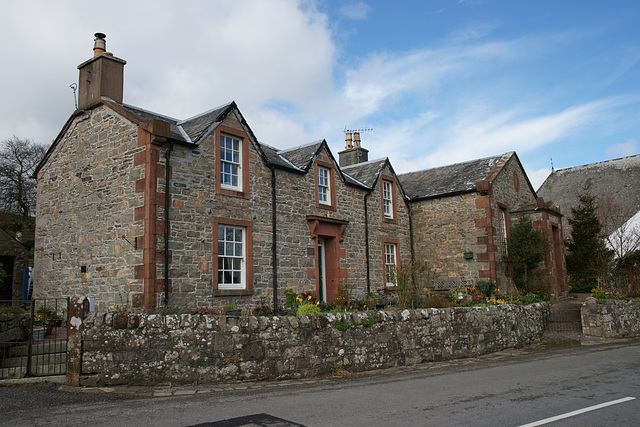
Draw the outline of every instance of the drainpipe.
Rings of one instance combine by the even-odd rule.
[[[414,236],[413,229],[411,204],[405,201],[405,205],[407,206],[408,215],[409,219],[410,243],[411,259],[412,262],[416,262],[415,261]]]
[[[275,167],[271,166],[272,195],[272,266],[273,284],[272,282],[273,290],[273,310],[274,314],[277,313],[278,307],[277,298],[278,292],[277,273],[278,275],[277,253],[276,254],[277,246],[277,221],[276,214],[277,216],[276,193],[276,174]]]
[[[173,142],[170,142],[165,155],[166,160],[165,163],[165,220],[164,253],[164,303],[165,307],[168,306],[169,294],[169,232],[170,222],[169,218],[170,200],[170,165],[171,153],[174,147]]]
[[[371,192],[364,195],[364,204],[365,226],[365,242],[366,264],[366,274],[367,292],[367,296],[371,292],[370,279],[370,265],[369,242],[369,238],[368,215],[368,204],[367,202],[368,198],[371,194]]]

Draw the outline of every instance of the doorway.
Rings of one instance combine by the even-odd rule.
[[[318,238],[318,260],[317,264],[318,270],[318,300],[323,302],[327,302],[326,272],[325,249],[325,238]]]
[[[6,275],[4,279],[0,284],[0,300],[12,300],[13,298],[14,265],[14,261],[15,257],[11,256],[0,256],[0,264],[2,264],[2,268]]]
[[[346,257],[346,251],[340,248],[340,243],[343,239],[344,233],[348,222],[340,220],[314,216],[307,216],[310,226],[311,238],[315,240],[315,268],[310,270],[310,279],[315,279],[316,285],[316,293],[319,301],[333,303],[338,295],[341,280],[347,278],[347,270],[344,268],[340,268],[340,259]]]

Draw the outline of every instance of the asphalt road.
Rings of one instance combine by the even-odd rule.
[[[603,345],[520,349],[474,358],[394,369],[353,378],[330,378],[280,383],[255,383],[225,387],[194,386],[170,389],[174,395],[167,397],[151,397],[154,389],[136,388],[81,391],[47,385],[0,386],[0,424],[15,426],[49,425],[134,426],[290,426],[436,426],[519,426],[555,417],[567,417],[553,422],[553,426],[640,426],[640,340],[607,343]]]

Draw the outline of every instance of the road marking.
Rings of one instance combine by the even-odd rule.
[[[592,406],[582,409],[574,411],[564,414],[548,418],[520,426],[521,427],[532,427],[539,426],[563,419],[571,417],[599,409],[633,400],[636,398],[634,397],[626,397],[624,398]]]

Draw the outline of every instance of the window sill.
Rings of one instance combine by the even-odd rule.
[[[246,199],[250,198],[249,197],[249,193],[247,192],[239,191],[227,188],[220,188],[217,190],[218,194],[228,196]]]
[[[213,296],[221,297],[228,296],[244,296],[253,295],[254,293],[253,289],[215,289],[213,292]]]

